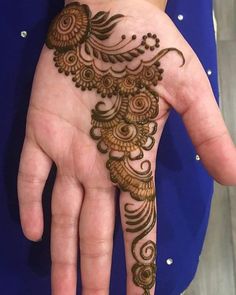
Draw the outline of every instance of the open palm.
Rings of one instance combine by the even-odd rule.
[[[214,99],[208,80],[200,63],[192,50],[165,13],[144,1],[135,0],[131,4],[126,1],[120,1],[115,4],[95,4],[90,6],[92,16],[89,16],[88,9],[76,4],[72,4],[89,17],[95,16],[93,25],[101,23],[111,27],[112,34],[97,45],[103,52],[103,57],[87,47],[87,55],[92,55],[96,66],[101,71],[91,79],[90,75],[83,77],[74,64],[74,56],[65,64],[61,60],[76,47],[66,39],[61,39],[60,44],[53,33],[48,37],[47,44],[42,51],[35,75],[27,121],[26,135],[19,170],[18,185],[21,221],[25,236],[32,240],[37,240],[43,235],[43,215],[41,201],[42,191],[53,161],[57,167],[57,175],[52,197],[52,228],[51,245],[52,267],[52,284],[53,294],[76,294],[78,248],[80,248],[83,294],[108,294],[112,252],[113,234],[115,218],[115,183],[121,188],[120,206],[125,239],[127,270],[127,294],[154,294],[155,256],[152,248],[156,241],[155,208],[147,200],[153,200],[154,186],[152,178],[154,173],[158,144],[171,107],[175,108],[182,116],[190,136],[207,169],[218,181],[231,184],[236,182],[236,163],[235,148],[228,133]],[[128,85],[118,88],[98,88],[100,81],[105,75],[101,74],[114,64],[114,71],[125,73],[122,78],[116,78],[115,82],[123,81],[127,75],[127,66],[133,69],[141,63],[154,59],[154,63],[148,63],[147,69],[152,68],[155,61],[154,78],[142,80],[142,84],[132,86],[133,81],[130,73]],[[142,119],[142,123],[128,111],[130,101],[137,96],[138,100],[141,95],[150,99],[153,112]],[[139,231],[127,218],[135,220],[147,232],[137,241],[146,244],[150,258],[141,263],[136,252],[134,241]],[[115,44],[125,44],[129,51],[136,50],[132,57],[119,55],[120,61],[110,59],[104,54]],[[128,175],[125,167],[121,172],[121,163],[127,155],[135,172]],[[121,142],[119,136],[128,137],[132,125],[138,132],[139,138],[131,141],[126,138]],[[140,177],[143,172],[146,178],[135,188],[133,174]],[[111,116],[109,110],[113,110],[117,103],[123,111]],[[141,39],[144,53],[137,54]],[[159,112],[153,108],[159,96]],[[87,27],[86,18],[78,25]],[[97,33],[103,35],[107,34],[106,29]],[[142,100],[135,106],[142,108]],[[86,31],[76,31],[78,36]],[[148,183],[148,188],[143,189],[144,183]],[[142,220],[136,216],[139,212]],[[108,18],[117,15],[113,20]],[[140,78],[140,72],[135,76]],[[132,176],[132,181],[126,180]],[[109,10],[110,15],[104,13]]]

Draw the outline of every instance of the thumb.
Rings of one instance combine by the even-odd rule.
[[[182,71],[183,80],[181,82],[181,88],[173,95],[168,99],[173,107],[181,116],[190,137],[205,167],[215,180],[222,184],[229,185],[236,185],[236,149],[225,124],[219,108],[217,104],[208,78],[200,62],[194,53],[191,59],[187,62]]]

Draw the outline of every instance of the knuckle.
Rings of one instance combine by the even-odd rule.
[[[77,263],[73,261],[59,259],[57,256],[56,258],[52,255],[51,259],[52,265],[53,268],[57,267],[59,268],[66,267],[70,267],[68,268],[74,267]]]
[[[54,228],[65,229],[72,229],[77,228],[78,222],[78,221],[77,217],[67,214],[56,213],[52,213],[52,226],[56,227]]]
[[[24,183],[33,185],[37,186],[35,185],[41,184],[45,182],[45,178],[39,176],[35,174],[26,172],[22,170],[19,170],[18,175],[18,181]]]
[[[89,252],[87,251],[89,250],[85,251],[80,250],[80,253],[81,257],[91,258],[94,259],[98,258],[107,257],[109,256],[110,258],[111,252],[112,251],[104,251],[98,252],[98,250],[97,249],[93,249],[93,251]]]
[[[156,229],[152,229],[154,230],[150,231],[147,237],[142,238],[141,242],[142,240],[142,244],[143,243],[149,242],[150,240],[152,241],[156,241]],[[125,244],[132,244],[133,240],[133,238],[129,233],[128,235],[126,231],[124,235],[124,240]]]
[[[106,256],[110,256],[112,253],[112,240],[110,239],[97,239],[85,238],[81,239],[80,237],[80,255],[86,257],[93,258],[97,258]]]
[[[113,185],[109,186],[102,186],[96,185],[98,186],[94,186],[86,187],[86,192],[100,192],[109,193],[113,193],[113,192],[115,188]]]
[[[107,295],[108,293],[108,288],[106,287],[91,287],[84,285],[82,286],[83,290],[83,294],[86,295]]]
[[[85,195],[87,199],[91,200],[89,201],[93,201],[93,200],[97,202],[99,200],[101,201],[106,200],[110,197],[114,197],[115,188],[114,186],[104,187],[94,186],[96,187],[86,187],[85,191]]]
[[[19,204],[22,208],[23,206],[26,207],[41,207],[42,205],[41,199],[25,199],[19,198]]]

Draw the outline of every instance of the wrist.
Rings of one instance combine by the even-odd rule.
[[[91,4],[101,5],[99,4],[106,5],[104,4],[109,3],[116,4],[114,3],[118,1],[116,0],[86,0],[82,1],[76,0],[65,0],[65,5],[66,5],[72,2],[81,2],[83,4],[93,5]],[[151,3],[158,7],[160,9],[164,11],[165,11],[166,6],[167,2],[167,0],[142,0],[142,1]],[[133,0],[129,0],[131,1]]]

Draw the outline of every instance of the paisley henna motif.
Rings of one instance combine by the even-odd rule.
[[[163,70],[160,63],[161,58],[171,51],[175,51],[181,57],[184,65],[183,53],[174,48],[168,48],[155,52],[160,46],[160,41],[156,34],[148,33],[142,37],[138,45],[132,47],[133,42],[137,42],[137,35],[132,35],[129,39],[124,35],[113,45],[104,45],[104,40],[109,39],[118,22],[124,17],[121,13],[110,16],[109,12],[101,11],[92,16],[89,6],[75,2],[67,5],[59,15],[55,18],[50,26],[46,42],[47,47],[54,50],[54,61],[59,73],[63,73],[67,76],[71,75],[75,86],[83,90],[94,90],[103,100],[98,102],[92,111],[90,136],[97,142],[97,147],[100,152],[108,155],[106,166],[110,173],[111,181],[119,186],[121,190],[129,192],[132,199],[138,201],[139,207],[133,210],[133,204],[126,204],[124,208],[127,226],[126,231],[135,235],[131,247],[132,254],[135,261],[132,270],[134,284],[143,289],[144,294],[148,295],[155,284],[156,276],[156,245],[151,239],[143,243],[142,239],[152,231],[156,223],[155,192],[153,173],[150,161],[143,159],[145,151],[151,150],[155,143],[154,136],[157,130],[156,120],[159,109],[158,105],[159,97],[157,92],[153,89],[162,78]],[[152,57],[146,60],[139,57],[149,51],[153,52]],[[107,107],[106,100],[113,98],[112,106]],[[137,60],[139,64],[134,67],[129,65],[133,60]],[[119,64],[118,69],[113,66]]]

